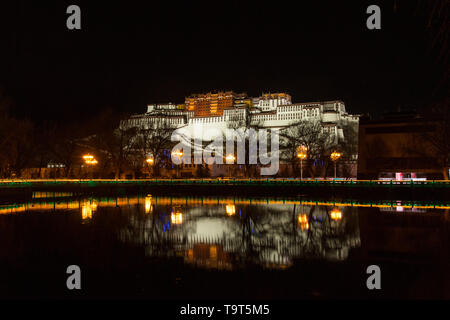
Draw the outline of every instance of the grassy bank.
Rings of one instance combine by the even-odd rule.
[[[75,194],[123,194],[131,192],[147,192],[157,194],[190,195],[227,195],[282,196],[287,195],[291,196],[308,195],[318,198],[327,198],[332,197],[356,199],[424,200],[450,200],[450,181],[391,181],[369,180],[310,180],[288,179],[156,179],[134,180],[108,180],[104,179],[92,180],[73,180],[0,180],[0,198],[4,198],[31,195],[35,191],[71,192]]]

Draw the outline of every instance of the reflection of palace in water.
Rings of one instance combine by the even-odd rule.
[[[144,247],[147,255],[155,257],[178,257],[187,263],[208,268],[229,269],[244,265],[252,264],[270,268],[286,268],[293,264],[296,259],[317,259],[339,261],[347,259],[352,248],[357,248],[363,245],[362,252],[369,256],[386,251],[382,240],[389,241],[389,249],[394,249],[395,254],[412,251],[402,244],[407,242],[405,237],[420,235],[414,249],[421,244],[439,244],[445,237],[444,233],[436,233],[435,239],[429,236],[419,215],[424,211],[429,215],[428,208],[439,209],[434,211],[432,222],[437,223],[441,220],[439,211],[448,217],[448,206],[394,202],[390,203],[369,203],[275,199],[199,197],[195,198],[183,197],[162,197],[149,195],[128,197],[75,198],[69,193],[36,193],[31,201],[16,204],[0,205],[0,214],[9,214],[45,211],[62,211],[77,212],[84,223],[94,223],[96,213],[103,208],[120,208],[126,215],[126,224],[120,226],[119,236],[122,241]],[[374,214],[362,218],[357,210],[362,207],[374,207],[380,210],[371,209]],[[406,230],[402,224],[408,225]]]
[[[242,201],[237,199],[209,198],[194,199],[178,198],[162,198],[147,196],[144,200],[144,215],[131,217],[129,225],[123,231],[121,235],[122,241],[145,245],[149,256],[182,256],[186,262],[206,267],[229,269],[236,265],[252,263],[269,267],[283,268],[290,266],[295,258],[319,258],[333,260],[343,260],[347,258],[350,249],[360,245],[358,219],[355,208],[347,207],[304,205],[299,201],[287,202],[249,199]]]

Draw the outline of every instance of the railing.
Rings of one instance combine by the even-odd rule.
[[[450,180],[407,181],[365,180],[351,180],[317,179],[313,180],[289,178],[282,178],[234,179],[230,178],[214,179],[138,179],[134,180],[128,179],[28,179],[0,180],[0,197],[1,195],[1,189],[35,189],[49,187],[80,187],[84,188],[97,187],[108,187],[119,186],[128,187],[175,186],[237,186],[272,187],[301,187],[314,188],[318,187],[337,188],[360,188],[413,189],[417,188],[446,189],[450,187]]]

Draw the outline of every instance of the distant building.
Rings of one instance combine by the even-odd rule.
[[[358,179],[391,179],[395,180],[424,179],[442,179],[442,171],[436,154],[431,145],[424,140],[425,134],[433,134],[436,127],[436,120],[423,118],[414,113],[394,113],[390,114],[385,114],[382,120],[375,120],[361,119],[359,128],[358,167]]]

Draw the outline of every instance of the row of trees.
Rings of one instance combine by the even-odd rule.
[[[330,174],[329,168],[331,167],[332,163],[330,156],[332,152],[337,151],[342,155],[339,160],[342,164],[343,176],[350,176],[351,167],[355,165],[356,161],[358,144],[358,129],[357,124],[351,123],[342,126],[343,138],[333,132],[324,130],[320,121],[301,121],[293,124],[287,128],[281,131],[281,160],[292,165],[292,170],[296,176],[300,176],[300,162],[297,156],[300,146],[304,147],[306,151],[306,158],[303,162],[304,173],[312,178],[319,177],[324,177]]]
[[[342,155],[341,160],[344,176],[350,176],[351,167],[355,165],[358,151],[358,127],[357,123],[349,123],[341,124],[342,133],[343,137],[336,135],[334,131],[330,131],[324,130],[322,123],[318,120],[314,121],[302,121],[294,122],[289,126],[279,131],[279,139],[280,162],[291,165],[291,172],[279,172],[280,175],[289,175],[300,176],[300,162],[297,156],[300,145],[306,149],[307,156],[303,163],[305,174],[313,178],[327,176],[332,162],[330,156],[333,151],[339,151]],[[262,123],[247,116],[242,118],[236,117],[229,122],[228,127],[235,130],[240,128],[241,138],[246,141],[245,145],[246,163],[244,167],[246,177],[254,176],[258,174],[257,165],[251,165],[249,159],[249,133],[251,129],[259,129],[263,128]]]

